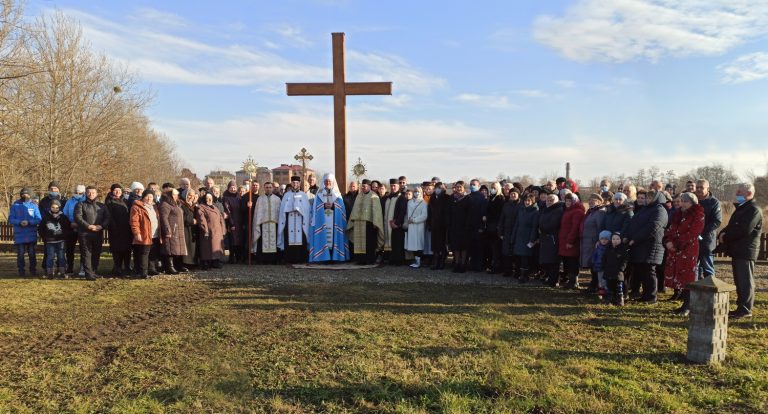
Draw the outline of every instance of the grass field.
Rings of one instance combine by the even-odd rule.
[[[669,313],[678,304],[667,302],[651,307],[635,304],[619,309],[598,304],[594,298],[575,292],[538,287],[455,286],[418,283],[386,284],[274,284],[162,280],[134,281],[103,279],[96,282],[16,279],[11,255],[0,256],[0,412],[114,412],[118,413],[171,412],[375,412],[412,413],[601,412],[752,413],[768,411],[768,296],[761,282],[754,319],[731,323],[727,363],[716,368],[685,363],[686,321]],[[729,281],[727,266],[719,265],[720,276]],[[275,268],[246,271],[281,271]],[[768,269],[759,267],[764,279]]]

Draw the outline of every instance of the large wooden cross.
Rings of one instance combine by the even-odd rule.
[[[340,190],[346,193],[347,161],[346,128],[346,95],[391,95],[392,82],[345,82],[345,60],[344,33],[332,33],[333,61],[333,83],[286,83],[288,96],[312,96],[325,95],[334,97],[334,120],[335,174]]]

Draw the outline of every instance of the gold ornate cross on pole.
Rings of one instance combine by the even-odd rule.
[[[307,178],[306,175],[306,165],[307,161],[311,161],[314,157],[307,152],[306,148],[302,148],[300,152],[294,156],[294,159],[301,162],[302,168],[302,187]]]
[[[314,96],[325,95],[334,97],[334,126],[335,172],[337,183],[342,191],[346,192],[347,162],[346,125],[346,95],[391,95],[392,82],[345,82],[344,33],[332,33],[333,61],[333,83],[287,83],[287,96]]]

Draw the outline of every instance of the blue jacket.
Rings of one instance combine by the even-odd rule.
[[[596,272],[602,272],[604,264],[603,263],[603,258],[606,252],[607,246],[602,244],[603,243],[598,243],[592,254],[591,258],[592,264],[592,269]]]
[[[700,253],[705,253],[710,254],[716,248],[716,234],[718,229],[722,223],[722,214],[721,205],[718,199],[711,195],[698,201],[703,208],[705,216],[705,224],[701,235],[701,239],[699,244],[700,248]]]
[[[40,223],[42,219],[41,214],[37,205],[31,201],[25,202],[21,200],[17,200],[10,208],[9,221],[14,227],[14,243],[18,244],[29,243],[37,243],[37,227]],[[26,221],[29,223],[25,226],[21,226],[21,221]]]
[[[668,222],[668,214],[663,204],[666,200],[662,193],[656,193],[656,198],[648,200],[648,204],[639,210],[630,221],[627,231],[623,237],[635,242],[630,248],[630,263],[638,263],[653,264],[657,265],[661,264],[664,256],[664,247],[662,243],[664,232]]]
[[[75,223],[75,207],[81,202],[85,201],[85,195],[83,194],[81,195],[73,195],[65,204],[62,212],[67,216],[71,223]]]

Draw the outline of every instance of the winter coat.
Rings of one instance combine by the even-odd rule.
[[[605,245],[599,242],[596,247],[594,245],[590,261],[591,265],[591,269],[595,272],[603,272],[603,258],[607,249],[609,243]]]
[[[585,208],[582,202],[574,201],[570,208],[565,208],[561,221],[558,244],[558,255],[565,257],[579,257],[580,253],[580,244],[581,236],[580,232],[585,215]]]
[[[57,200],[61,203],[61,207],[60,212],[65,205],[67,200],[60,193],[54,197],[50,197],[52,195],[48,194],[42,198],[38,204],[38,207],[42,214],[50,210],[50,207],[53,200]]]
[[[630,220],[634,217],[633,205],[629,203],[625,203],[618,208],[617,208],[612,204],[607,207],[604,222],[603,230],[607,230],[612,234],[618,232],[623,236],[626,232],[629,226]]]
[[[527,246],[528,243],[536,243],[539,238],[539,222],[540,214],[537,203],[527,207],[522,203],[518,210],[516,219],[511,233],[512,253],[516,256],[533,256],[533,249]]]
[[[518,200],[516,201],[509,200],[504,203],[501,214],[498,220],[497,229],[498,236],[502,237],[502,255],[507,256],[513,256],[513,251],[514,240],[513,233],[514,228],[518,215],[519,211],[523,206],[522,202]]]
[[[449,201],[450,196],[443,192],[439,195],[433,194],[428,205],[428,215],[427,228],[431,233],[433,250],[440,250],[446,243],[447,231],[446,226]]]
[[[683,289],[687,284],[696,280],[698,263],[699,247],[699,237],[704,226],[705,222],[704,208],[698,204],[694,204],[687,210],[678,210],[673,217],[672,221],[665,233],[663,240],[665,247],[670,241],[674,246],[674,251],[667,250],[664,272],[665,278],[665,286],[677,289]]]
[[[78,230],[81,236],[84,235],[88,237],[102,237],[102,231],[94,231],[88,230],[88,225],[98,225],[105,229],[108,228],[111,222],[109,211],[104,204],[95,200],[86,200],[75,206],[75,221],[78,226]]]
[[[184,232],[184,239],[187,253],[184,258],[184,263],[192,265],[195,264],[195,255],[197,246],[198,234],[198,227],[195,222],[196,218],[195,212],[196,206],[191,207],[185,202],[180,204],[183,212]],[[248,215],[247,208],[245,214]]]
[[[225,221],[227,229],[230,234],[232,246],[240,246],[244,244],[243,238],[248,234],[244,232],[241,225],[242,216],[241,207],[241,197],[237,193],[233,194],[226,190],[222,198],[222,203],[228,218]],[[234,226],[235,230],[231,230]]]
[[[408,201],[406,222],[410,220],[414,222],[407,224],[407,231],[405,239],[405,249],[412,252],[424,250],[426,220],[428,215],[427,204],[422,198],[414,199]]]
[[[59,213],[57,217],[48,211],[42,213],[42,220],[39,226],[39,232],[44,243],[57,242],[65,241],[72,230],[70,226],[70,221],[63,213]]]
[[[622,237],[634,242],[630,247],[630,263],[641,263],[658,265],[662,263],[664,255],[664,249],[662,241],[668,220],[667,211],[663,205],[665,198],[663,194],[659,192],[654,199],[649,199],[647,205],[639,209],[630,222],[626,233]]]
[[[451,195],[448,204],[447,225],[448,243],[452,251],[463,250],[467,250],[469,246],[469,237],[467,224],[469,212],[469,196],[464,196],[459,200],[455,196]]]
[[[199,229],[199,237],[198,241],[199,245],[200,260],[206,261],[215,260],[221,260],[224,256],[224,250],[223,241],[225,233],[225,224],[223,216],[221,212],[215,205],[199,204],[197,208],[197,217]]]
[[[21,198],[12,204],[9,213],[9,223],[13,225],[14,235],[14,244],[37,243],[37,229],[42,219],[40,211],[37,205],[31,201],[24,202]],[[21,221],[27,221],[27,226],[22,226]]]
[[[75,209],[77,205],[85,200],[85,194],[79,195],[74,195],[66,201],[63,207],[62,211],[67,217],[71,223],[76,223],[75,218]]]
[[[498,235],[502,235],[498,230],[498,226],[502,213],[502,211],[506,203],[504,197],[500,194],[491,197],[488,201],[487,214],[486,227],[488,232],[492,233],[496,233]]]
[[[149,213],[141,200],[135,200],[132,204],[130,215],[130,224],[131,232],[133,237],[132,244],[148,246],[152,245],[153,241]],[[157,206],[154,206],[154,213],[158,221],[158,227],[160,218]],[[136,241],[137,234],[141,239],[140,241]]]
[[[711,195],[707,197],[699,200],[699,204],[704,209],[705,223],[701,235],[701,239],[699,245],[700,252],[710,255],[716,246],[716,238],[717,231],[722,223],[722,212],[720,203],[718,199]]]
[[[608,245],[603,256],[602,265],[603,271],[603,275],[606,280],[611,280],[624,281],[624,272],[627,266],[629,257],[629,251],[627,245],[623,243],[615,247],[611,244]]]
[[[184,224],[184,214],[182,208],[170,198],[166,198],[163,203],[159,206],[159,215],[160,219],[159,223],[161,238],[163,241],[161,252],[165,255],[172,256],[183,256],[187,254],[185,239]]]
[[[602,205],[588,209],[581,226],[580,259],[580,265],[584,268],[591,268],[593,263],[592,254],[599,239],[599,233],[604,230],[606,213],[606,208]]]
[[[110,253],[129,251],[132,245],[133,237],[130,225],[130,209],[123,198],[114,198],[111,194],[106,199],[105,204],[110,214],[109,239]]]
[[[556,203],[539,211],[539,239],[540,243],[539,256],[539,260],[541,264],[547,264],[558,263],[560,258],[558,246],[561,221],[564,213],[564,205],[561,201]]]
[[[759,249],[763,218],[761,210],[752,199],[745,202],[741,205],[738,204],[727,225],[721,232],[724,236],[725,250],[732,259],[753,260],[757,260]]]
[[[477,238],[486,229],[486,224],[482,219],[483,217],[487,217],[488,201],[480,191],[473,192],[467,196],[469,205],[467,214],[466,229],[468,237],[473,240]]]

